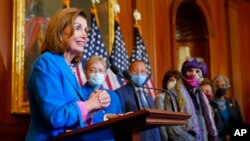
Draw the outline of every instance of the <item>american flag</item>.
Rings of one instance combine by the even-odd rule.
[[[134,28],[134,32],[135,44],[134,48],[132,52],[131,61],[132,62],[136,60],[143,60],[141,61],[145,62],[147,70],[148,76],[149,74],[147,81],[145,85],[150,88],[154,87],[154,84],[152,76],[151,68],[149,62],[148,55],[145,48],[143,40],[140,34],[138,26],[135,26]],[[149,89],[147,90],[150,95],[154,98],[155,97],[155,93],[154,90],[151,90]]]
[[[128,68],[130,64],[128,54],[125,48],[125,45],[122,34],[121,29],[117,20],[115,20],[115,23],[114,28],[115,34],[113,46],[110,59],[110,63],[116,65],[119,70],[123,71],[128,70]],[[121,86],[125,84],[125,80],[119,77],[117,77],[118,81]]]
[[[84,49],[83,58],[81,62],[76,66],[76,76],[80,86],[84,85],[85,82],[86,84],[86,78],[84,72],[85,63],[91,56],[96,55],[100,56],[104,58],[107,64],[108,69],[107,70],[107,76],[104,84],[103,85],[104,88],[110,89],[112,90],[116,88],[117,86],[116,87],[115,83],[111,83],[115,77],[113,73],[109,68],[109,63],[108,54],[104,45],[101,35],[100,30],[98,26],[96,16],[94,12],[92,12],[91,15],[91,26],[90,31],[88,35],[88,40],[86,44]]]

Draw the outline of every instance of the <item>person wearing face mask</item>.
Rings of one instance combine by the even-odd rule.
[[[134,91],[134,89],[132,84],[131,83],[127,83],[127,84],[115,90],[119,97],[121,102],[122,108],[123,113],[131,112],[139,110],[137,107],[135,97],[134,97],[135,90],[142,93],[140,93],[142,98],[141,101],[142,103],[142,99],[146,105],[142,106],[143,108],[144,109],[155,109],[153,98],[141,88],[140,87],[136,87]],[[136,60],[130,64],[129,71],[131,73],[133,82],[138,86],[143,86],[146,82],[148,75],[147,76],[146,66],[144,62],[140,60]],[[160,138],[159,130],[158,128],[155,128],[141,132],[140,137],[141,141],[158,141],[162,140]]]
[[[213,92],[214,94],[213,89],[213,84],[212,83],[209,79],[205,78],[204,79],[201,84],[200,87],[200,89],[203,93],[208,99],[210,102],[213,98],[213,94],[214,96]]]
[[[182,80],[178,81],[175,86],[175,93],[176,100],[171,101],[176,104],[173,105],[177,105],[179,112],[184,112],[190,114],[191,116],[186,122],[185,124],[176,126],[167,126],[166,129],[169,140],[174,141],[213,141],[217,140],[217,132],[215,124],[213,118],[212,114],[212,110],[209,104],[209,102],[205,95],[200,91],[199,87],[205,76],[207,71],[206,65],[203,59],[198,57],[189,57],[183,62],[181,70],[182,76]],[[166,95],[164,101],[169,102],[169,99]]]
[[[155,100],[155,104],[156,108],[162,110],[166,110],[171,111],[169,110],[179,111],[178,108],[178,106],[176,105],[178,102],[177,96],[176,85],[181,78],[182,78],[182,74],[177,70],[171,69],[166,72],[163,78],[162,83],[163,89],[168,90],[168,95],[166,92],[156,95]],[[166,141],[169,140],[166,128],[169,128],[165,126],[161,126],[160,129],[160,133],[162,140]],[[188,136],[187,136],[184,138],[188,140]],[[172,102],[173,104],[170,103]],[[170,98],[171,96],[171,100]],[[172,109],[173,108],[175,109]]]
[[[154,100],[157,109],[168,110],[180,111],[178,110],[178,106],[176,104],[178,100],[177,97],[176,89],[176,85],[178,82],[178,81],[182,79],[182,75],[178,70],[170,69],[172,70],[168,70],[165,74],[162,83],[163,89],[167,90],[169,94],[168,94],[165,92],[158,94],[155,98],[155,102]],[[168,102],[164,101],[165,97],[167,97],[167,99],[170,99],[169,95],[170,97],[171,95],[171,100],[173,100],[174,107],[170,107],[172,106],[170,102]],[[168,106],[164,108],[164,106]],[[172,109],[173,108],[175,109]]]
[[[91,93],[98,93],[96,94],[101,95],[105,94],[110,96],[110,99],[111,101],[109,106],[104,108],[100,111],[96,112],[93,116],[92,122],[95,124],[104,121],[105,117],[105,114],[122,114],[120,101],[117,95],[114,91],[108,90],[103,88],[102,84],[104,83],[107,73],[107,68],[105,60],[102,57],[98,56],[93,56],[86,62],[85,67],[85,74],[87,81],[81,88],[83,93],[83,97],[85,101],[86,100],[90,98]]]
[[[86,101],[92,97],[93,93],[97,95],[101,98],[101,97],[108,96],[110,100],[110,104],[109,105],[105,107],[101,107],[101,109],[92,114],[92,124],[96,124],[104,121],[108,118],[105,117],[110,114],[115,115],[121,114],[122,113],[121,109],[121,105],[119,99],[117,95],[114,91],[108,90],[103,88],[102,84],[104,83],[107,73],[107,66],[105,61],[102,57],[98,56],[93,56],[86,62],[84,71],[86,78],[87,82],[81,87],[82,93],[81,98],[85,101]],[[95,132],[90,134],[88,138],[84,138],[84,140],[97,140],[114,141],[114,135],[112,130],[110,129],[104,129],[99,132]]]
[[[186,111],[192,115],[190,120],[193,122],[193,126],[191,130],[191,134],[193,134],[196,140],[206,141],[211,140],[217,140],[217,132],[216,127],[214,121],[212,117],[212,110],[210,106],[209,102],[205,95],[203,94],[199,88],[207,72],[207,67],[203,58],[197,57],[188,57],[182,66],[181,72],[182,72],[184,78],[183,82],[186,90],[186,94],[184,100],[185,100],[184,105],[188,107],[190,107]]]
[[[217,128],[219,134],[220,140],[225,141],[232,140],[233,134],[237,128],[241,128],[243,125],[243,121],[239,106],[236,100],[232,98],[227,98],[226,95],[230,87],[229,79],[226,77],[222,75],[218,75],[213,79],[212,84],[213,84],[215,89],[214,98],[210,103],[213,108],[215,114],[214,118]]]

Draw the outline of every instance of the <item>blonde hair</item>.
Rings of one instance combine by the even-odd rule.
[[[104,58],[96,55],[92,56],[91,57],[86,63],[85,66],[85,70],[89,69],[88,68],[88,67],[97,62],[101,62],[105,68],[105,70],[107,70],[107,66],[106,62]]]
[[[69,47],[67,45],[64,38],[63,37],[64,30],[69,27],[69,36],[72,36],[74,31],[73,28],[73,23],[77,16],[81,16],[86,19],[87,17],[86,13],[83,11],[77,8],[67,8],[57,11],[56,13],[51,19],[47,28],[45,39],[42,46],[41,53],[43,53],[47,51],[58,54],[62,54],[67,51]],[[79,62],[82,57],[82,53],[79,53],[72,61],[71,63],[75,63]]]

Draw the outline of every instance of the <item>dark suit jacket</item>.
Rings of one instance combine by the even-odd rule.
[[[220,113],[219,107],[218,105],[214,100],[210,101],[210,104],[213,109],[214,113],[214,118],[215,122],[218,132],[218,136],[224,140],[226,135],[230,135],[232,136],[237,128],[242,128],[243,124],[243,121],[242,116],[240,112],[240,108],[239,108],[238,104],[235,99],[227,98],[226,99],[226,105],[228,109],[230,117],[230,119],[228,125],[225,125],[225,124],[222,117]]]
[[[136,101],[134,95],[134,90],[131,84],[128,84],[114,91],[118,94],[118,95],[120,99],[123,113],[129,112],[132,111],[137,111],[138,109],[136,105]],[[141,132],[141,141],[158,141],[162,140],[160,138],[159,130],[158,128],[154,128],[149,130]],[[149,106],[151,109],[155,109],[154,103],[153,99],[149,94],[145,93],[145,96],[149,105]]]

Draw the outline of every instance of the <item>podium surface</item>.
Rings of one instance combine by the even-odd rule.
[[[186,119],[190,118],[190,115],[182,112],[176,112],[160,110],[155,110],[152,109],[148,110],[142,110],[127,114],[114,118],[108,120],[103,122],[86,127],[68,132],[62,134],[57,137],[58,138],[53,139],[54,141],[58,141],[66,139],[69,139],[74,137],[96,132],[105,129],[112,129],[114,133],[115,139],[117,141],[139,141],[140,139],[140,132],[146,130],[157,127],[162,126],[170,126],[184,124]]]

